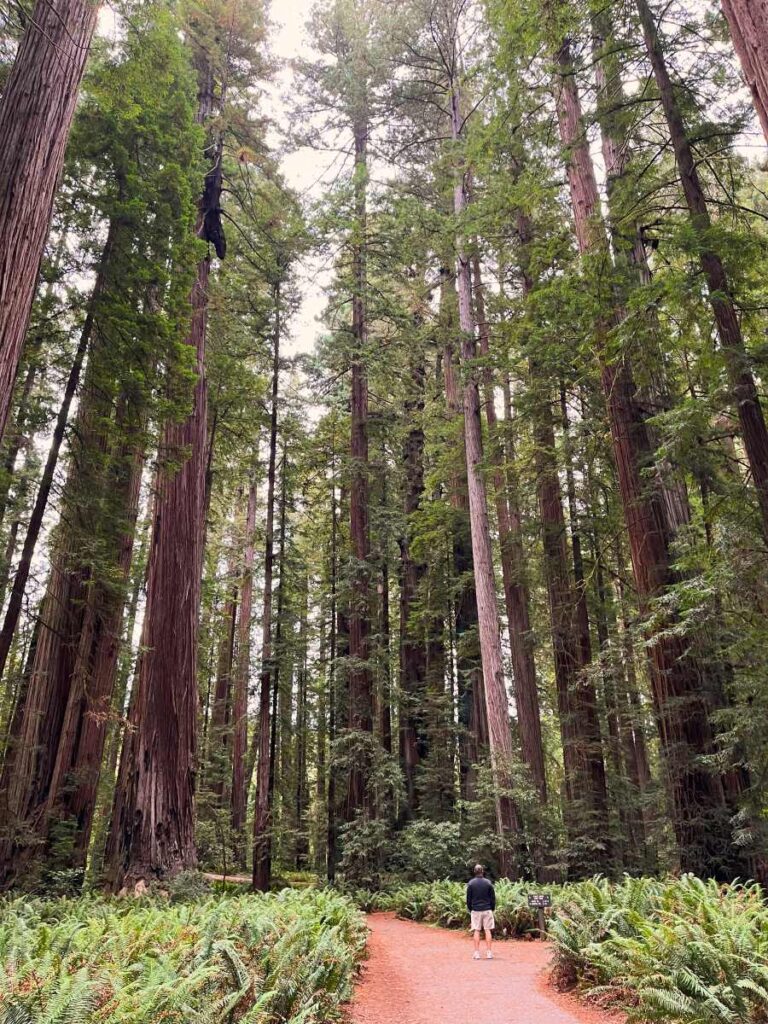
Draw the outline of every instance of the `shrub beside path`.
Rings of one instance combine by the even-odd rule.
[[[369,956],[349,1012],[352,1024],[548,1024],[621,1024],[622,1018],[582,1004],[569,995],[559,994],[549,986],[546,971],[552,950],[545,944],[537,941],[509,941],[494,943],[494,961],[473,961],[472,944],[467,932],[457,932],[401,920],[389,913],[369,914]]]

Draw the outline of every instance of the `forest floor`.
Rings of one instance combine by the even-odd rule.
[[[397,919],[393,914],[377,913],[368,916],[370,932],[368,947],[369,956],[350,1008],[351,1024],[530,1024],[621,1024],[623,1018],[584,1004],[571,995],[559,993],[549,984],[547,973],[552,948],[539,941],[506,941],[494,943],[494,960],[475,960],[469,932],[453,931]]]

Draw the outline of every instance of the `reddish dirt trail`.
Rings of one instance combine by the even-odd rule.
[[[369,957],[350,1009],[352,1024],[620,1024],[620,1018],[580,1004],[572,997],[559,994],[548,986],[545,974],[551,952],[545,943],[534,942],[500,942],[494,944],[494,961],[472,960],[472,944],[468,933],[450,931],[399,920],[390,914],[369,915]]]

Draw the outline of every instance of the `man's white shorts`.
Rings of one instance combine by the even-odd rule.
[[[471,911],[471,931],[482,931],[486,930],[491,931],[495,928],[495,923],[493,911],[488,910],[486,911]]]

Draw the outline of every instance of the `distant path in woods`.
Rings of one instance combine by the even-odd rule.
[[[348,1014],[353,1024],[621,1024],[622,1018],[579,1003],[574,997],[557,993],[547,983],[547,970],[552,948],[538,941],[506,941],[494,943],[494,960],[472,960],[472,942],[468,932],[451,931],[397,919],[393,914],[369,914],[369,957]]]

